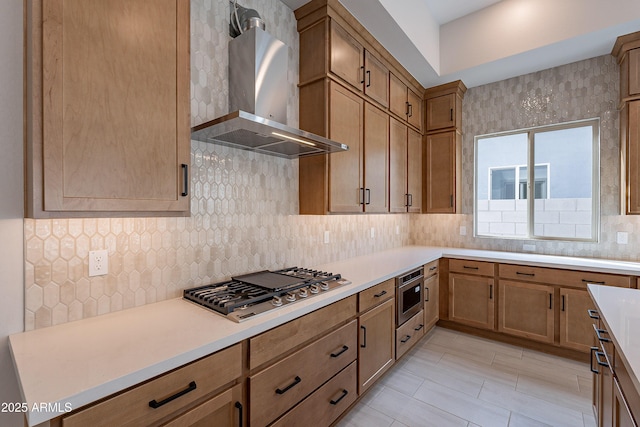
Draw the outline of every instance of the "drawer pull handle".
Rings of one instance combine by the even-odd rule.
[[[589,317],[596,320],[600,319],[598,311],[593,309],[589,309],[588,312]]]
[[[477,270],[479,270],[479,267],[471,266],[465,266],[467,265],[463,266],[464,269]]]
[[[239,415],[238,417],[239,421],[238,425],[239,427],[243,427],[243,405],[239,402],[235,402],[235,406],[238,410],[239,411]]]
[[[362,348],[366,348],[366,327],[364,326],[360,326],[363,332],[363,337],[362,344],[359,346]]]
[[[432,271],[438,268],[435,266],[433,266],[429,268],[429,271]]]
[[[346,389],[343,389],[342,393],[340,397],[334,400],[330,400],[330,404],[335,405],[337,405],[343,398],[347,396],[348,392]]]
[[[594,329],[595,332],[597,337],[600,342],[611,342],[611,339],[609,338],[604,337],[600,334],[608,334],[608,331],[601,329],[596,328],[595,325],[593,325]]]
[[[387,294],[387,292],[388,291],[384,290],[383,291],[379,293],[374,295],[375,298],[379,298]]]
[[[281,395],[285,393],[296,385],[300,383],[301,382],[301,378],[298,376],[296,376],[293,382],[287,386],[283,389],[278,388],[278,389],[275,390],[277,394]]]
[[[195,381],[191,381],[188,386],[188,387],[180,391],[175,394],[164,399],[159,402],[155,400],[155,399],[149,402],[149,406],[154,409],[156,409],[182,396],[196,389],[197,386]]]
[[[603,362],[600,357],[602,356],[603,357],[605,356],[604,353],[603,353],[599,351],[595,351],[595,358],[598,365],[605,367],[609,367],[609,364],[605,361]]]
[[[584,279],[582,279],[582,282],[590,284],[605,285],[605,281],[596,281]]]
[[[410,340],[411,336],[410,335],[406,335],[405,338],[400,340],[402,342],[400,343],[405,343]]]
[[[520,272],[516,272],[516,275],[531,277],[534,277],[535,275],[535,273],[528,273]]]
[[[424,326],[425,325],[421,324],[416,328],[414,328],[414,331],[420,331]]]
[[[600,347],[591,347],[590,350],[590,368],[591,372],[595,374],[599,374],[599,372],[596,367],[595,369],[593,366],[594,354],[595,351],[596,353],[599,348]]]
[[[345,352],[349,349],[349,347],[345,345],[343,345],[342,349],[337,352],[338,353],[331,353],[329,357],[336,358]]]

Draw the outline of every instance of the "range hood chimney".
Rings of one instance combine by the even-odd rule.
[[[288,57],[287,46],[264,30],[264,23],[256,11],[232,5],[230,31],[231,35],[238,34],[229,44],[229,108],[232,113],[192,128],[191,139],[220,144],[282,157],[289,158],[343,151],[348,150],[348,146],[311,133],[290,127],[286,125],[288,90],[287,85]]]

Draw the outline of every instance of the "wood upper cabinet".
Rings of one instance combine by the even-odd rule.
[[[623,169],[625,176],[626,186],[623,186],[623,200],[625,200],[625,212],[628,214],[640,214],[640,100],[625,103],[620,113],[621,124],[620,128]]]
[[[412,126],[422,132],[423,125],[422,97],[411,89],[398,77],[389,72],[389,111],[401,117]]]
[[[426,99],[427,117],[426,115],[427,130],[431,131],[454,127],[456,127],[456,123],[458,119],[456,100],[456,96],[454,93]]]
[[[352,36],[332,19],[330,25],[330,71],[351,85],[356,90],[364,93],[383,107],[388,107],[389,99],[389,71],[382,61],[377,58],[373,53],[366,49]]]
[[[93,216],[118,212],[166,213],[188,215],[190,203],[188,169],[190,161],[189,52],[189,0],[103,0],[86,2],[65,0],[31,2],[27,14],[32,32],[27,47],[28,122],[27,173],[27,215],[37,217],[66,216]]]
[[[428,134],[424,137],[425,141],[423,148],[423,174],[425,178],[423,182],[423,213],[457,213],[461,202],[461,151],[462,141],[461,134],[456,131],[450,131],[442,133]]]
[[[592,336],[593,336],[592,322],[587,313],[588,310],[593,308],[593,303],[586,289],[582,289],[560,288],[560,330],[559,341],[561,346],[578,350],[584,352],[588,352],[593,342]]]
[[[499,297],[498,331],[538,341],[549,343],[554,343],[554,287],[539,284],[500,280],[499,285],[500,292]]]
[[[493,277],[486,277],[469,275],[457,273],[450,273],[448,286],[449,298],[449,318],[450,320],[479,328],[494,330],[495,308],[495,296],[494,281]]]
[[[364,181],[363,208],[364,212],[377,213],[385,213],[389,211],[389,116],[383,111],[365,101],[364,110]]]
[[[390,172],[389,176],[390,196],[390,212],[420,212],[422,207],[422,136],[396,119],[390,118]]]
[[[359,316],[358,373],[359,380],[358,391],[361,395],[367,389],[391,367],[394,362],[395,316],[395,299],[391,298]]]

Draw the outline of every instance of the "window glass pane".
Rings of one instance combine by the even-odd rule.
[[[518,236],[522,237],[528,235],[526,200],[522,200],[518,197],[520,184],[518,168],[527,164],[527,133],[481,138],[477,140],[476,191],[476,234],[481,235],[504,236]]]
[[[533,222],[534,226],[534,235],[548,237],[577,238],[592,238],[593,221],[592,208],[593,162],[593,126],[582,127],[540,132],[534,135],[535,186],[536,197]]]

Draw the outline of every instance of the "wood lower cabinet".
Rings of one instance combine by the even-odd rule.
[[[162,423],[171,426],[187,426],[220,425],[238,426],[242,409],[242,384],[234,384],[242,375],[242,362],[243,358],[242,345],[237,344],[159,377],[87,408],[76,411],[62,417],[61,427],[112,426],[138,426]],[[228,388],[211,397],[207,397],[229,384]],[[221,423],[211,425],[210,419]]]
[[[588,310],[592,308],[592,301],[586,289],[560,288],[560,314],[559,321],[560,327],[559,344],[564,347],[574,349],[583,352],[588,352],[592,343],[592,338],[593,332],[591,319],[589,319]]]
[[[423,213],[455,213],[459,208],[461,201],[461,153],[462,141],[461,134],[456,131],[448,131],[443,133],[427,134],[424,139],[423,172],[425,178],[423,182]]]
[[[428,332],[435,324],[439,318],[439,288],[438,259],[424,266],[425,275],[424,284],[424,323],[426,332]]]
[[[362,394],[394,364],[395,314],[395,299],[391,298],[370,310],[360,315],[358,320],[359,330],[358,363],[358,393]]]
[[[116,212],[137,215],[143,212],[163,214],[188,215],[190,202],[188,169],[190,161],[189,70],[189,0],[105,0],[85,2],[60,0],[56,1],[29,2],[27,20],[31,20],[27,49],[28,65],[26,74],[28,123],[26,161],[27,217],[102,216]],[[122,26],[123,21],[138,24]]]
[[[493,330],[495,316],[494,279],[491,277],[486,277],[458,274],[460,273],[449,273],[449,320],[460,323],[479,328]]]
[[[612,417],[612,426],[617,427],[638,427],[629,408],[626,400],[620,388],[618,381],[614,377],[613,384],[613,394]]]
[[[396,348],[396,360],[399,359],[416,344],[425,335],[424,314],[422,310],[412,317],[399,327],[396,330],[395,336],[396,336],[395,344]]]
[[[544,285],[503,280],[499,280],[499,292],[498,331],[500,332],[548,343],[554,343],[554,287]]]

